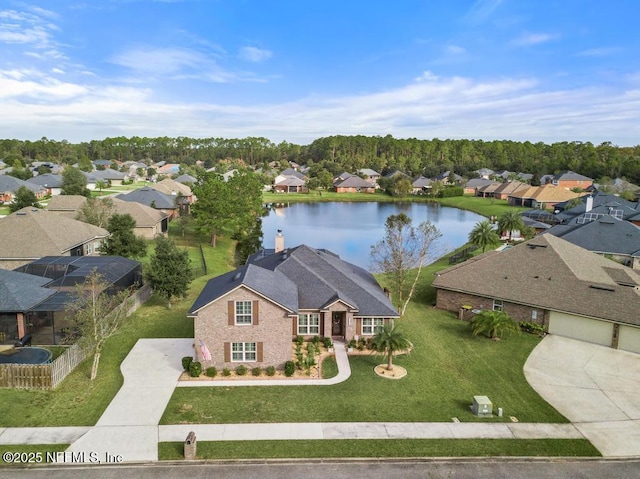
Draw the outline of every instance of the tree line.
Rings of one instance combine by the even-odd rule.
[[[595,146],[590,142],[557,142],[552,144],[504,140],[488,141],[478,140],[400,139],[390,136],[337,135],[317,139],[308,145],[297,145],[284,141],[277,144],[264,137],[249,137],[242,139],[171,137],[119,137],[74,144],[65,141],[50,140],[44,137],[36,141],[10,139],[0,140],[0,158],[11,166],[16,159],[22,162],[45,161],[71,164],[101,159],[152,163],[162,161],[193,165],[201,161],[206,169],[225,161],[240,162],[255,167],[275,161],[282,163],[320,164],[333,173],[344,171],[353,172],[361,168],[370,168],[382,173],[399,169],[414,177],[420,175],[431,177],[449,169],[463,176],[472,177],[475,170],[484,167],[499,170],[541,174],[572,170],[595,179],[623,177],[632,182],[640,182],[640,145],[629,147],[619,147],[607,141]]]

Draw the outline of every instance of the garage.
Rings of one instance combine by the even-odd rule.
[[[576,339],[606,346],[611,346],[613,333],[613,323],[588,318],[555,311],[551,311],[549,322],[549,333]],[[620,349],[627,349],[621,347],[619,342]],[[620,337],[622,340],[622,333]]]
[[[640,328],[625,325],[621,325],[619,333],[618,349],[638,353],[640,353]]]

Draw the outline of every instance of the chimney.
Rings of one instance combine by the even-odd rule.
[[[275,238],[275,253],[279,253],[285,249],[285,239],[282,233],[282,230],[279,229]]]
[[[593,206],[593,196],[589,195],[586,197],[586,201],[585,212],[589,212],[592,210]]]

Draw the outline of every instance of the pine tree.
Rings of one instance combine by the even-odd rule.
[[[157,293],[167,301],[168,308],[171,308],[171,299],[174,297],[185,297],[187,293],[188,287],[192,279],[192,273],[189,256],[186,250],[180,250],[172,240],[161,236],[156,239],[156,244],[155,253],[151,257],[150,263],[146,270],[146,280]]]

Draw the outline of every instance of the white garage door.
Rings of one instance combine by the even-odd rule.
[[[558,312],[550,311],[549,333],[554,334],[606,346],[611,346],[613,327],[612,323],[605,322]]]
[[[640,328],[628,326],[620,325],[618,349],[629,351],[637,353],[640,353]]]

